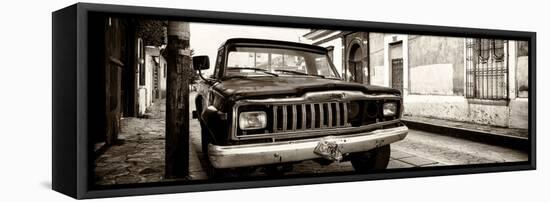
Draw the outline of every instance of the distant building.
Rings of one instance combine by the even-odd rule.
[[[148,107],[149,107],[158,100],[165,98],[166,94],[166,72],[167,64],[165,59],[160,52],[164,50],[154,46],[145,46],[145,54],[144,69],[139,69],[139,75],[140,81],[138,90],[139,104],[139,115],[144,115]]]
[[[342,77],[346,80],[365,84],[385,86],[400,89],[404,93],[405,115],[436,118],[514,128],[528,128],[528,61],[527,42],[522,41],[487,39],[478,39],[415,35],[390,34],[367,32],[351,32],[324,30],[312,30],[302,37],[309,39],[312,44],[323,46],[329,49],[329,54]]]

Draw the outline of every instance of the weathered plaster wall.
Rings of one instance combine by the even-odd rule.
[[[528,91],[529,87],[528,82],[528,56],[522,56],[517,58],[517,64],[516,73],[517,85],[518,97],[527,98],[528,96]]]
[[[408,42],[408,52],[410,79],[410,94],[439,95],[463,95],[464,87],[464,38],[428,36],[420,36],[410,35]],[[442,82],[443,79],[449,79],[452,85],[447,82]]]
[[[369,37],[370,41],[369,46],[370,50],[371,76],[371,85],[377,85],[382,86],[385,84],[385,80],[386,74],[384,63],[384,33],[370,33]]]
[[[410,68],[409,76],[410,90],[412,94],[433,95],[453,95],[453,70],[453,64],[433,64],[429,65],[425,65],[413,67]]]
[[[343,49],[342,42],[341,38],[337,38],[335,39],[322,44],[320,44],[318,45],[326,48],[327,47],[332,46],[334,47],[333,52],[333,59],[332,57],[333,63],[338,72],[341,77],[342,75],[343,65],[342,67],[343,55],[342,51]]]
[[[410,116],[415,116],[435,118],[457,121],[468,122],[506,127],[508,126],[509,122],[510,112],[508,106],[504,105],[494,105],[469,103],[465,97],[461,96],[448,96],[426,95],[408,95],[404,100],[406,106],[404,114]]]
[[[510,108],[510,112],[509,127],[512,128],[528,128],[528,99],[526,98],[517,98],[515,99],[510,101],[509,108]]]

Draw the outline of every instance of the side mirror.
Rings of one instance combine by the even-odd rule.
[[[207,56],[195,56],[192,58],[193,68],[195,70],[202,70],[209,69],[209,57]]]

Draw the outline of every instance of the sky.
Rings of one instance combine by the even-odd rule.
[[[208,55],[210,60],[211,68],[202,73],[206,76],[212,74],[213,70],[213,65],[215,62],[217,51],[221,44],[230,38],[247,38],[270,39],[306,43],[306,39],[302,37],[302,36],[310,31],[309,29],[284,28],[276,27],[252,26],[234,25],[207,23],[190,23],[190,48],[194,50],[194,56],[203,55]]]

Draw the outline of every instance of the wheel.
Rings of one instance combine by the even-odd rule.
[[[201,128],[201,148],[203,159],[207,162],[205,168],[206,166],[206,172],[210,179],[211,178],[218,178],[227,176],[227,172],[226,169],[218,169],[212,166],[209,159],[208,152],[208,145],[211,141],[210,135],[208,130],[203,122],[199,120]]]
[[[207,160],[208,158],[208,154],[207,156],[208,150],[208,145],[211,141],[210,142],[210,137],[208,129],[206,126],[206,125],[201,118],[202,106],[202,99],[197,99],[195,102],[195,107],[197,114],[198,117],[197,118],[199,122],[201,129],[201,150],[204,157],[206,157]]]
[[[204,159],[208,164],[206,170],[207,175],[212,179],[221,178],[234,178],[246,176],[253,172],[256,168],[249,167],[237,168],[233,168],[219,169],[212,166],[209,159],[208,154],[208,146],[212,141],[212,137],[211,139],[210,133],[206,126],[203,122],[199,120],[201,128],[201,146],[202,152]]]
[[[380,147],[366,152],[362,152],[351,154],[351,162],[353,167],[357,172],[364,173],[375,170],[381,170],[386,168],[389,162],[390,156],[390,145],[385,145],[387,146]]]

